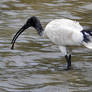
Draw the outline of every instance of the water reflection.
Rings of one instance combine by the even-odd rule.
[[[24,32],[19,38],[15,46],[15,50],[10,50],[10,43],[13,36],[18,30],[25,22],[27,18],[34,15],[39,17],[42,23],[42,24],[44,28],[46,24],[53,19],[58,18],[66,18],[73,19],[78,21],[86,28],[91,28],[92,20],[92,16],[91,18],[92,13],[92,9],[91,4],[92,6],[92,1],[90,0],[81,1],[79,0],[70,0],[72,1],[66,0],[14,0],[13,1],[9,0],[3,0],[1,1],[0,2],[0,92],[48,92],[91,92],[92,90],[92,62],[91,64],[92,58],[91,51],[83,47],[73,48],[73,54],[72,59],[73,69],[69,71],[65,71],[63,70],[65,62],[63,57],[62,57],[60,52],[57,47],[57,46],[53,45],[48,39],[44,39],[39,37],[34,29],[29,29]]]

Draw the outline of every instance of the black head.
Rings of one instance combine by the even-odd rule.
[[[23,31],[30,27],[34,27],[37,31],[40,36],[41,36],[43,29],[41,24],[38,18],[34,16],[30,18],[29,18],[26,23],[26,24],[23,25],[21,29],[20,27],[20,29],[15,35],[13,38],[11,44],[12,42],[12,46],[11,49],[15,48],[14,47],[14,44],[16,40],[22,32],[25,32]]]
[[[31,26],[35,28],[39,23],[40,25],[40,22],[38,18],[34,16],[30,18],[29,18],[26,23],[27,28],[28,27],[32,27]]]

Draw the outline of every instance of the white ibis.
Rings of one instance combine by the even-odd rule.
[[[12,46],[11,49],[15,48],[14,47],[14,44],[16,40],[23,31],[30,27],[31,27],[35,28],[40,36],[44,36],[49,37],[47,38],[51,40],[50,41],[56,44],[59,48],[62,53],[65,57],[67,64],[67,68],[65,69],[69,70],[71,67],[71,55],[72,54],[68,53],[68,46],[79,46],[83,45],[88,48],[91,49],[92,49],[92,30],[84,30],[82,26],[79,24],[80,23],[69,19],[56,19],[50,22],[46,25],[45,29],[44,30],[40,22],[40,21],[37,17],[33,16],[32,17],[27,20],[27,21],[22,27],[15,35],[13,38],[11,44],[12,42]]]

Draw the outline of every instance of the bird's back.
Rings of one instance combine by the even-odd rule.
[[[81,35],[83,35],[79,32],[84,29],[82,27],[78,22],[67,19],[56,19],[48,23],[44,31],[44,35],[48,37],[51,41],[58,45],[74,45],[80,43],[81,40],[83,39]]]

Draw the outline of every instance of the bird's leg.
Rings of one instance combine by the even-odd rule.
[[[71,54],[69,54],[69,65],[71,68]]]
[[[71,67],[71,54],[68,55],[70,56],[66,55],[65,54],[65,58],[67,63],[67,69],[65,70],[69,70]]]

